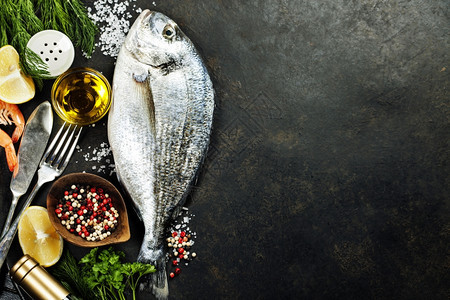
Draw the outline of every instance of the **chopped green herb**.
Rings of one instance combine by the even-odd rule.
[[[94,248],[78,262],[81,267],[76,264],[75,260],[67,250],[58,264],[52,269],[53,274],[72,287],[71,294],[78,295],[83,299],[90,299],[94,298],[103,299],[108,299],[125,300],[126,290],[131,289],[133,299],[136,299],[136,291],[138,283],[142,276],[157,271],[153,265],[136,262],[130,263],[123,263],[121,262],[125,255],[122,251],[114,251],[113,248],[105,249],[99,252],[99,248]]]

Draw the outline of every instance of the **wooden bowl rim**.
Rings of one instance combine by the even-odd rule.
[[[96,247],[127,242],[130,238],[130,231],[126,206],[123,198],[118,189],[113,184],[103,177],[90,173],[79,172],[75,173],[70,173],[61,177],[54,182],[47,195],[47,211],[51,222],[55,229],[63,238],[65,240],[74,245],[82,247]],[[95,241],[88,241],[69,232],[61,223],[54,211],[58,202],[65,189],[70,184],[84,184],[103,188],[108,193],[119,213],[119,220],[117,229],[109,236],[103,240]]]

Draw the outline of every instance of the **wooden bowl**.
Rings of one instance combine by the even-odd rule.
[[[125,242],[130,239],[130,232],[127,211],[124,201],[120,193],[115,187],[115,186],[105,179],[97,175],[86,173],[71,173],[60,178],[54,182],[47,196],[47,209],[50,220],[56,230],[63,238],[65,240],[75,245],[82,247],[95,247]],[[73,184],[88,185],[92,187],[102,188],[107,193],[108,193],[112,203],[118,212],[119,215],[116,229],[107,237],[102,240],[93,241],[89,241],[71,232],[62,224],[55,211],[59,201],[64,196],[64,192]]]

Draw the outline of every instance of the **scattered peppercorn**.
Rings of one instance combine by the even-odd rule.
[[[167,246],[173,249],[172,253],[169,253],[169,257],[173,257],[172,265],[176,267],[174,271],[169,274],[170,277],[173,278],[181,272],[181,268],[178,267],[182,261],[185,261],[186,263],[196,257],[195,253],[190,254],[189,250],[194,242],[189,239],[185,231],[178,232],[178,231],[171,232],[169,237],[166,238]],[[177,237],[180,236],[180,238]]]
[[[116,229],[118,222],[119,214],[113,205],[111,199],[107,193],[101,188],[77,185],[73,184],[65,191],[56,208],[55,213],[61,221],[61,224],[67,228],[70,232],[79,236],[89,241],[96,241],[105,239]]]

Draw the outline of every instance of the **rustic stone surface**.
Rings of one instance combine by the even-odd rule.
[[[213,79],[217,101],[211,147],[200,178],[187,204],[194,217],[189,226],[197,232],[196,247],[198,258],[183,270],[182,274],[169,282],[172,299],[302,299],[447,299],[449,293],[449,171],[449,35],[449,1],[323,1],[155,1],[156,7],[137,0],[137,6],[160,10],[174,19],[199,48]],[[77,57],[75,64],[95,67],[111,79],[114,61],[96,53],[90,61]],[[143,230],[135,217],[130,224],[134,229],[131,241],[118,247],[133,259],[137,254]],[[106,139],[103,121],[86,131],[80,145],[84,150]],[[0,178],[1,213],[5,216],[9,205],[9,174],[5,170]],[[85,162],[80,151],[66,172],[91,171],[91,162]],[[22,107],[27,116],[39,100]],[[48,87],[37,96],[40,100],[49,99]],[[41,192],[36,204],[44,203],[45,193]],[[73,249],[79,257],[87,250]],[[2,169],[6,170],[4,159],[0,159]],[[105,177],[114,181],[114,176],[107,173]]]

